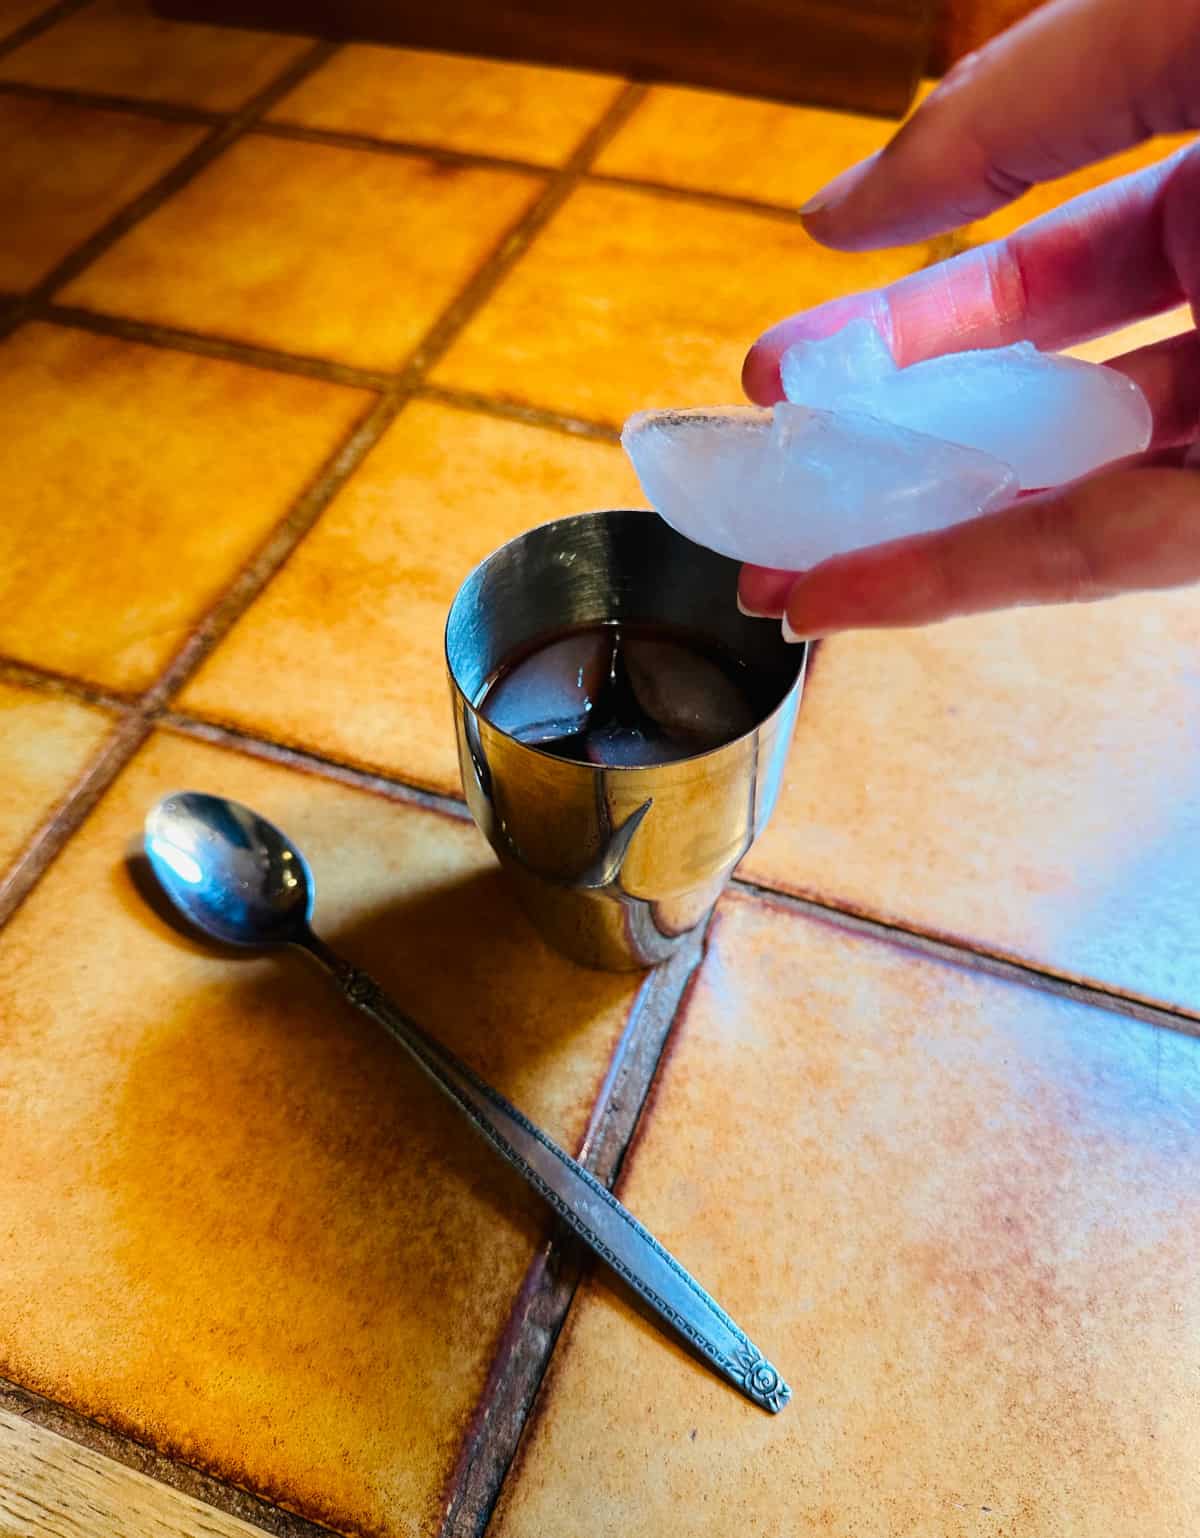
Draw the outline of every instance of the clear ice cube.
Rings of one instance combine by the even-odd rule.
[[[785,352],[781,361],[781,379],[786,399],[790,402],[827,410],[836,409],[844,398],[854,393],[865,393],[898,371],[887,344],[876,328],[867,319],[857,319],[826,338],[796,343]]]
[[[997,506],[1016,491],[1012,469],[978,450],[926,436],[861,414],[834,412],[785,403],[771,410],[736,408],[644,412],[630,418],[621,437],[649,500],[666,522],[690,539],[735,559],[786,569],[802,569],[836,554],[906,535],[953,525]]]
[[[1030,343],[944,355],[901,369],[895,365],[882,338],[868,320],[856,320],[828,339],[796,344],[783,355],[780,375],[788,401],[825,410],[865,414],[948,442],[973,447],[1013,467],[1022,490],[1058,485],[1147,448],[1152,424],[1148,404],[1137,385],[1114,369],[1039,351]]]
[[[485,714],[491,723],[523,742],[534,744],[553,741],[582,732],[588,725],[590,712],[608,676],[613,648],[613,634],[600,629],[565,635],[501,674],[487,692]]]
[[[639,708],[670,737],[691,742],[697,752],[705,751],[750,731],[756,722],[748,699],[718,663],[675,641],[630,635],[622,645],[625,671]]]

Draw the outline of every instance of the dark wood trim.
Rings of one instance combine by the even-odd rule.
[[[926,62],[934,0],[589,0],[507,0],[500,5],[476,0],[268,0],[155,0],[155,10],[174,18],[304,33],[325,38],[362,40],[611,72],[634,79],[664,81],[890,116],[900,116],[908,106]]]

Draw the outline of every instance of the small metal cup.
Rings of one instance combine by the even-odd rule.
[[[446,647],[462,780],[470,811],[501,861],[532,920],[552,945],[587,966],[616,970],[650,967],[667,959],[706,918],[737,864],[769,819],[775,803],[803,687],[807,646],[785,644],[778,627],[743,617],[735,607],[737,564],[685,540],[650,511],[618,510],[587,513],[534,528],[498,549],[465,580],[448,613]],[[603,767],[563,760],[517,740],[485,719],[477,708],[490,678],[511,655],[567,627],[616,620],[674,624],[722,642],[777,685],[775,707],[753,730],[714,750],[668,764],[645,767]]]

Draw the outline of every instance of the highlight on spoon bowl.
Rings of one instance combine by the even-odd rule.
[[[246,806],[219,796],[197,791],[181,791],[164,796],[146,816],[143,843],[148,861],[167,897],[190,924],[225,944],[259,948],[290,943],[306,930],[315,895],[313,878],[303,856],[277,827]]]

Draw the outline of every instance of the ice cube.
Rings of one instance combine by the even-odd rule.
[[[601,767],[644,767],[676,761],[681,756],[677,745],[669,739],[648,734],[637,728],[613,723],[588,732],[582,741],[582,750],[585,760]]]
[[[867,393],[898,371],[886,343],[875,327],[865,318],[850,322],[839,331],[824,339],[798,342],[785,352],[781,361],[781,378],[785,396],[789,402],[827,410],[836,409],[846,397]]]
[[[483,713],[490,722],[523,742],[536,744],[574,735],[586,729],[594,702],[609,675],[614,635],[604,629],[565,635],[502,672],[484,696]]]
[[[792,570],[805,568],[835,554],[914,533],[946,527],[982,513],[1010,498],[1017,486],[1010,467],[974,449],[936,439],[860,414],[825,411],[784,403],[771,410],[738,407],[638,413],[627,422],[621,439],[650,501],[667,523],[692,540],[736,559]]]
[[[885,344],[868,321],[858,319],[828,339],[797,344],[783,356],[780,374],[789,401],[828,410],[860,412],[945,441],[978,449],[1013,467],[1022,489],[1056,486],[1145,449],[1151,439],[1151,413],[1141,390],[1123,374],[1104,366],[1041,352],[1030,343],[944,355],[901,369],[894,367]]]
[[[753,729],[756,720],[747,698],[718,663],[677,642],[633,635],[624,640],[622,653],[625,670],[639,708],[670,737],[689,743],[697,753],[720,745]]]

